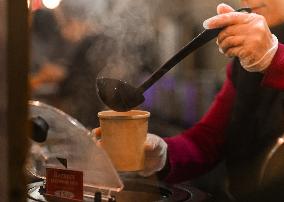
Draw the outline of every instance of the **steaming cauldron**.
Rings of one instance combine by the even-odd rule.
[[[154,201],[159,202],[171,202],[175,201],[186,202],[200,202],[204,201],[209,198],[209,195],[193,187],[188,183],[172,186],[167,185],[160,182],[154,182],[149,180],[139,179],[125,179],[124,182],[125,188],[120,192],[111,194],[114,196],[116,202],[150,202]],[[28,185],[28,202],[32,202],[36,201],[43,202],[49,201],[40,193],[42,184],[43,186],[43,181],[40,182],[36,182]],[[93,202],[95,198],[84,195],[84,202]],[[87,190],[85,187],[85,191],[89,191],[94,193],[99,190]]]

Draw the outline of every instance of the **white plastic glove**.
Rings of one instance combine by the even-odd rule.
[[[144,170],[139,172],[138,174],[142,176],[147,177],[162,169],[165,165],[167,157],[167,145],[165,141],[160,137],[156,135],[149,133],[148,133],[146,138],[145,145],[145,159]],[[100,136],[101,138],[101,129],[99,128],[95,128],[94,130],[93,128],[91,135],[96,145],[100,147],[101,145]]]
[[[162,169],[165,165],[167,157],[167,145],[165,141],[160,137],[156,135],[148,133],[147,138],[145,144],[145,166],[143,171],[139,172],[139,174],[145,177],[149,176]]]
[[[217,10],[218,15],[208,19],[204,21],[203,26],[207,29],[217,28],[224,27],[218,36],[217,43],[219,47],[220,52],[224,53],[228,57],[238,57],[244,69],[251,72],[260,72],[266,69],[270,64],[278,48],[278,41],[276,36],[272,35],[265,19],[263,16],[253,13],[234,12],[233,8],[223,3],[218,5]]]

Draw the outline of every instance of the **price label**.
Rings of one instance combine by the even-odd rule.
[[[83,172],[81,171],[77,171],[64,169],[50,168],[46,168],[46,195],[51,196],[53,196],[64,199],[69,199],[73,201],[83,201]]]

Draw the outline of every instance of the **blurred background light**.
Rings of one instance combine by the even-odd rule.
[[[33,11],[34,11],[41,8],[42,7],[42,3],[41,0],[27,0],[27,4],[28,8],[32,10]]]
[[[42,0],[43,5],[47,8],[50,9],[54,9],[55,8],[60,4],[61,0]]]

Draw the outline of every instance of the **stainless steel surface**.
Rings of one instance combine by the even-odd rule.
[[[264,186],[272,182],[278,178],[279,179],[283,179],[284,175],[284,171],[283,173],[284,167],[284,135],[282,135],[282,136],[278,138],[276,142],[269,150],[263,161],[261,168],[259,179],[259,185]]]

